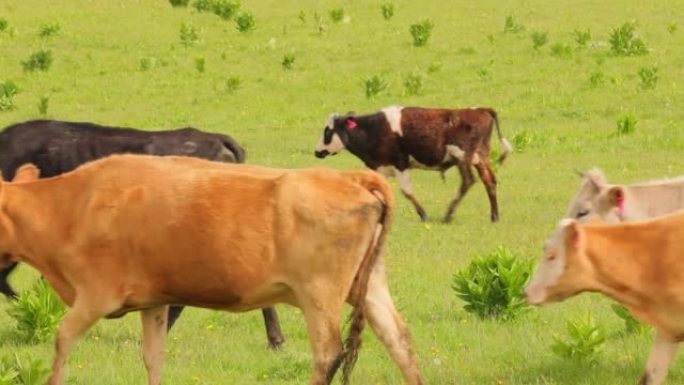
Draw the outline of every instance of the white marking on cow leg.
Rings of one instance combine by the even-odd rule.
[[[403,107],[397,106],[389,106],[381,110],[384,114],[390,126],[391,131],[396,133],[400,136],[403,136],[403,132],[401,124],[402,116],[402,111]]]
[[[237,160],[235,155],[233,152],[222,146],[221,150],[219,152],[214,160],[222,162],[233,163],[237,163]]]
[[[670,365],[676,353],[678,347],[678,343],[663,335],[660,331],[656,331],[655,342],[648,360],[645,371],[640,384],[643,385],[659,385],[663,383],[668,371]]]
[[[103,314],[98,313],[88,304],[77,300],[73,307],[69,309],[61,323],[56,338],[56,352],[54,360],[52,373],[48,381],[48,385],[62,385],[63,369],[66,361],[70,353],[78,340]]]
[[[383,175],[388,178],[391,177],[395,176],[397,170],[392,166],[380,166],[375,170],[379,173]]]
[[[418,360],[412,348],[410,335],[407,327],[396,310],[389,291],[385,276],[384,263],[380,259],[374,268],[369,281],[365,309],[372,330],[384,345],[400,369],[407,384],[415,385],[423,383],[418,366]]]
[[[396,175],[399,182],[400,188],[405,197],[411,201],[415,208],[422,221],[424,222],[428,219],[425,211],[413,194],[409,171],[407,168],[406,170],[402,171],[397,171]]]
[[[142,340],[143,350],[143,358],[147,371],[149,385],[161,385],[161,374],[165,353],[165,343],[167,327],[168,310],[168,306],[160,306],[154,308],[146,309],[141,311],[141,318],[143,330],[143,336]]]
[[[466,153],[458,146],[456,145],[447,145],[446,148],[448,154],[459,161],[464,161]]]
[[[481,160],[478,154],[474,152],[471,162],[472,165],[476,165],[480,163]]]

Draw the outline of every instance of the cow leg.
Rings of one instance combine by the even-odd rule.
[[[412,185],[410,179],[409,169],[405,170],[396,172],[396,176],[399,182],[400,188],[404,196],[411,201],[416,211],[420,217],[422,222],[427,222],[427,216],[425,211],[413,194]]]
[[[176,305],[172,305],[168,307],[168,313],[167,332],[170,331],[170,330],[177,320],[184,309],[184,306]]]
[[[0,270],[0,292],[10,299],[15,299],[18,297],[16,292],[11,288],[8,281],[9,275],[16,267],[19,264],[15,262],[5,268]]]
[[[371,273],[365,305],[365,312],[372,330],[388,350],[391,356],[402,372],[405,382],[410,385],[419,385],[424,383],[419,369],[417,357],[412,348],[409,330],[396,310],[392,300],[386,280],[384,265],[380,260]]]
[[[306,321],[310,345],[313,355],[313,370],[309,385],[326,385],[330,384],[339,365],[342,349],[341,331],[339,323],[344,297],[335,287],[322,291],[328,284],[317,285],[313,284],[301,291],[305,295],[299,296],[299,304],[304,314]],[[310,295],[315,292],[315,297]]]
[[[640,381],[640,385],[659,385],[663,383],[668,371],[668,369],[677,351],[678,343],[668,336],[659,331],[656,331],[655,342],[648,360],[645,371]]]
[[[262,313],[266,329],[269,346],[270,349],[274,350],[278,350],[281,346],[285,340],[280,328],[277,312],[276,313],[275,308],[270,307],[268,308],[263,308]]]
[[[457,206],[475,182],[475,179],[471,167],[471,162],[466,160],[458,163],[458,168],[461,175],[461,185],[459,191],[457,195],[451,202],[449,206],[446,214],[443,220],[446,223],[450,223],[453,217],[453,214]]]
[[[493,222],[497,222],[499,218],[498,207],[496,192],[496,179],[489,163],[487,162],[480,162],[474,165],[482,181],[485,186],[488,196],[490,204],[491,220]]]
[[[148,385],[161,385],[161,372],[165,354],[165,343],[167,327],[168,311],[167,306],[160,306],[140,311],[143,329],[143,336],[142,340],[143,350],[143,358],[148,374]]]

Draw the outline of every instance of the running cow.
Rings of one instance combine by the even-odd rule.
[[[512,145],[501,135],[496,112],[491,108],[440,109],[390,106],[374,114],[357,116],[350,113],[343,116],[336,114],[330,116],[315,151],[316,157],[321,158],[338,153],[345,148],[361,159],[367,167],[378,171],[387,176],[397,176],[403,195],[411,201],[422,221],[428,220],[425,211],[414,195],[409,176],[409,169],[415,168],[439,171],[442,175],[453,166],[457,166],[462,179],[459,191],[448,207],[443,222],[450,222],[457,206],[475,182],[472,166],[476,169],[486,188],[490,203],[492,223],[498,221],[499,217],[496,193],[496,179],[490,164],[490,138],[495,124],[503,148],[497,162],[502,163],[512,150]]]

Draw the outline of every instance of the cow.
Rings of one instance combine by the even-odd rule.
[[[72,170],[86,162],[117,153],[136,153],[156,155],[183,155],[218,161],[243,163],[247,153],[234,139],[227,135],[203,132],[195,128],[189,127],[178,129],[152,132],[129,128],[104,126],[91,123],[83,123],[48,120],[34,120],[8,126],[0,134],[0,169],[4,178],[11,180],[14,176],[16,168],[25,163],[33,163],[39,167],[43,177],[52,177]],[[277,314],[274,309],[264,309],[263,313],[270,348],[277,349],[284,341],[278,321]],[[9,298],[16,298],[16,294],[8,282],[8,277],[17,264],[13,264],[0,271],[0,291]],[[168,327],[173,325],[183,309],[181,306],[171,306]]]
[[[681,242],[684,232],[684,212],[679,212],[647,221],[613,224],[593,223],[581,224],[573,219],[563,219],[554,233],[545,243],[543,256],[535,275],[525,290],[527,301],[535,306],[563,300],[585,291],[602,293],[621,303],[639,320],[655,327],[656,333],[654,345],[641,380],[640,385],[658,385],[663,382],[680,341],[684,340],[684,247]]]
[[[512,150],[510,143],[502,136],[496,112],[490,108],[446,109],[389,106],[373,114],[357,116],[352,113],[341,116],[333,114],[329,117],[320,140],[315,149],[315,157],[322,158],[336,154],[345,148],[362,160],[366,166],[388,176],[396,176],[403,194],[413,205],[421,220],[425,222],[427,218],[425,211],[414,195],[408,171],[413,168],[440,171],[442,175],[453,166],[457,167],[461,176],[461,185],[456,197],[450,203],[443,220],[446,224],[452,220],[455,209],[475,181],[471,166],[475,167],[486,189],[490,204],[490,220],[495,223],[499,218],[495,176],[490,164],[490,138],[494,124],[503,148],[497,162],[501,164]]]
[[[595,168],[581,174],[582,182],[579,190],[569,205],[566,216],[568,218],[574,218],[581,222],[599,219],[607,223],[625,222],[652,218],[668,214],[684,208],[684,177],[651,181],[629,185],[615,184],[609,184],[601,169]]]
[[[143,357],[150,385],[160,385],[167,317],[167,303],[232,311],[245,311],[284,302],[301,308],[306,321],[313,358],[310,384],[329,384],[341,365],[345,385],[356,360],[366,319],[401,370],[408,385],[424,384],[407,328],[392,302],[381,255],[393,216],[394,196],[385,179],[372,171],[338,171],[330,169],[281,170],[249,165],[221,163],[188,157],[129,155],[115,155],[88,163],[71,172],[37,180],[38,169],[30,165],[20,168],[14,182],[0,182],[0,266],[16,258],[37,268],[69,308],[58,329],[54,362],[48,385],[62,385],[64,362],[77,341],[98,319],[140,310],[143,328]],[[339,321],[345,301],[352,305],[349,336],[342,343]]]

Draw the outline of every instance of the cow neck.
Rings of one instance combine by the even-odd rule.
[[[384,127],[384,114],[377,114],[354,117],[358,126],[352,128],[342,127],[346,134],[340,136],[345,142],[345,147],[353,154],[362,160],[367,167],[374,169],[389,163],[382,157],[382,152],[380,148],[383,143],[382,136],[382,131]],[[342,123],[344,126],[344,118],[342,118]]]

